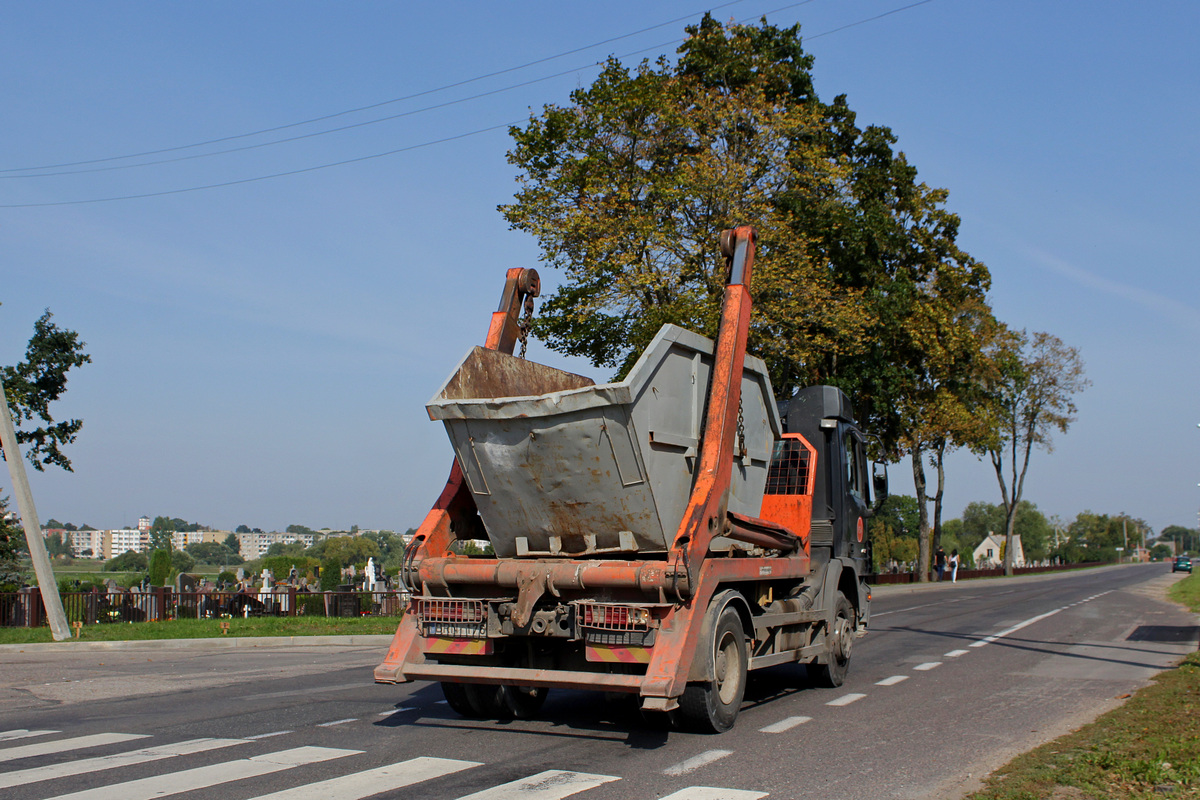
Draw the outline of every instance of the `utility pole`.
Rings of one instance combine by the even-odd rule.
[[[0,440],[13,484],[27,544],[34,567],[54,641],[68,640],[71,635],[53,571],[45,547],[36,510],[16,438],[15,431],[2,380],[0,380]]]

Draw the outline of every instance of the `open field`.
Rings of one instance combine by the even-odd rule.
[[[79,641],[113,641],[163,639],[219,638],[223,635],[244,637],[391,634],[396,630],[397,621],[395,617],[330,618],[316,617],[260,617],[236,618],[229,619],[173,620],[164,622],[116,623],[83,626]],[[21,644],[53,641],[48,627],[37,628],[0,628],[0,644]],[[219,624],[223,621],[229,623],[229,634],[223,634]]]

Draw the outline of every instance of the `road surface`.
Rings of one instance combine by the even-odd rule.
[[[500,723],[460,719],[447,707],[436,684],[374,685],[370,673],[383,655],[384,645],[213,650],[206,648],[0,652],[0,796],[14,800],[180,797],[230,800],[381,797],[420,800],[644,800],[751,800],[755,798],[954,798],[977,786],[981,777],[1016,754],[1094,718],[1197,646],[1197,617],[1163,600],[1164,589],[1178,577],[1162,564],[1113,567],[1047,576],[876,589],[871,633],[857,641],[849,678],[840,690],[812,688],[799,667],[781,667],[755,673],[734,731],[714,737],[647,728],[628,707],[586,692],[554,691],[537,720]]]

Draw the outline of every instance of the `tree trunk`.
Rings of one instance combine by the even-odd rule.
[[[934,549],[941,545],[941,538],[942,528],[941,524],[944,493],[945,474],[944,469],[944,459],[946,444],[943,439],[935,448],[935,465],[937,476],[937,483],[936,492],[933,499],[934,509],[932,528],[932,545]]]
[[[929,582],[930,559],[932,550],[930,539],[930,530],[926,490],[926,481],[923,466],[923,451],[918,445],[912,449],[911,456],[915,491],[919,512],[919,551],[917,567],[918,582]]]

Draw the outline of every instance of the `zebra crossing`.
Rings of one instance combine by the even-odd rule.
[[[237,790],[237,781],[295,770],[302,774],[305,767],[327,762],[335,764],[365,751],[308,745],[286,747],[255,755],[237,754],[239,746],[262,746],[262,738],[200,738],[161,744],[145,742],[151,735],[126,733],[102,733],[58,738],[60,730],[0,730],[0,796],[18,787],[39,800],[147,800],[214,788],[225,798],[252,800],[358,800],[474,770],[481,788],[452,800],[560,800],[622,781],[620,776],[551,769],[503,783],[492,784],[482,762],[421,755],[374,768],[354,771],[253,797]],[[762,792],[692,785],[671,794],[662,800],[757,800],[768,796]],[[57,794],[52,783],[40,794],[36,784],[83,776],[88,788]],[[122,781],[116,769],[145,765],[165,767],[158,774]],[[4,769],[9,762],[57,755],[53,763]],[[225,760],[189,767],[189,757],[218,751]],[[86,750],[136,744],[144,745],[112,753],[88,756]]]

